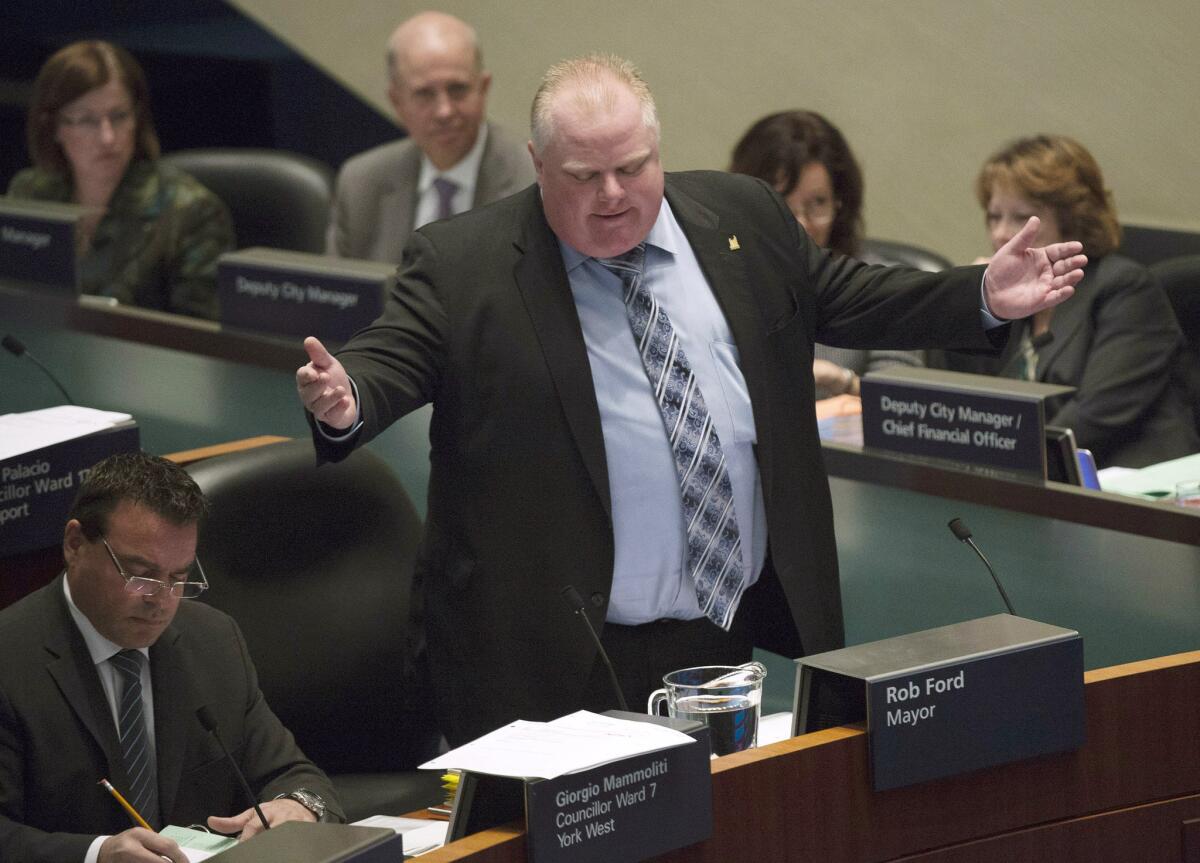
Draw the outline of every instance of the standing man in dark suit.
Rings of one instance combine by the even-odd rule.
[[[981,292],[991,313],[1009,319],[1069,297],[1084,260],[1078,242],[1029,249],[1036,219],[990,265],[935,274],[865,265],[831,256],[811,243],[778,195],[760,180],[708,172],[662,173],[656,110],[647,86],[628,62],[602,55],[562,63],[549,70],[534,100],[531,150],[539,185],[483,210],[415,232],[385,312],[333,358],[316,339],[305,340],[310,362],[296,372],[301,401],[314,417],[314,439],[326,458],[337,458],[426,401],[434,404],[428,518],[419,567],[431,668],[447,737],[456,744],[514,718],[547,719],[582,706],[613,706],[595,650],[557,595],[565,584],[577,587],[617,667],[627,698],[636,706],[666,671],[689,665],[746,661],[755,644],[792,656],[839,647],[843,629],[831,506],[813,410],[812,342],[851,347],[917,348],[938,343],[990,350]]]
[[[0,613],[0,789],[0,860],[27,863],[114,863],[170,860],[187,863],[175,842],[143,827],[130,828],[131,819],[98,782],[107,777],[156,831],[166,824],[185,826],[206,820],[215,831],[250,837],[262,829],[219,745],[196,717],[200,707],[208,710],[272,825],[291,820],[342,820],[328,778],[306,758],[264,701],[241,633],[229,616],[192,600],[208,587],[196,551],[198,521],[208,506],[200,490],[182,467],[153,456],[136,453],[112,456],[94,467],[80,488],[64,532],[65,575]]]
[[[492,77],[484,68],[475,31],[463,21],[441,12],[420,12],[399,26],[388,42],[388,97],[409,137],[365,151],[347,161],[338,176],[327,239],[328,254],[397,263],[412,230],[428,223],[504,197],[528,185],[533,176],[522,145],[486,119],[486,99]]]

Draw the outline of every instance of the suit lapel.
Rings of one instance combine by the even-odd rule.
[[[477,176],[473,200],[471,204],[472,208],[501,198],[501,190],[507,187],[511,179],[511,166],[496,153],[496,132],[489,122],[484,151],[483,151]]]
[[[99,676],[85,642],[68,610],[60,578],[51,585],[49,615],[51,616],[44,645],[47,657],[46,668],[70,707],[101,749],[107,762],[109,776],[115,782],[122,782],[127,778],[110,707],[104,693]]]
[[[581,327],[557,240],[547,224],[542,211],[538,189],[535,185],[523,193],[529,197],[530,203],[521,238],[516,245],[522,256],[515,268],[515,278],[553,380],[565,415],[589,475],[600,496],[606,513],[611,517],[611,502],[602,430],[589,361]]]
[[[716,213],[674,188],[669,175],[667,175],[666,197],[676,218],[684,232],[732,332],[738,351],[739,365],[750,395],[756,429],[759,467],[765,486],[769,475],[769,436],[771,428],[764,348],[766,335],[747,275],[741,244],[754,241],[751,230],[740,230],[734,221],[722,222]]]
[[[1092,302],[1087,296],[1090,286],[1086,281],[1086,270],[1085,280],[1076,287],[1076,296],[1069,301],[1055,307],[1049,326],[1049,331],[1054,338],[1039,351],[1039,378],[1044,379],[1043,370],[1050,368],[1071,342],[1073,337],[1080,327],[1084,325],[1092,311]]]
[[[191,678],[182,658],[178,643],[181,636],[177,623],[172,623],[150,650],[151,675],[154,698],[154,711],[160,810],[165,824],[177,798],[189,731],[199,722],[194,714],[198,704],[189,682]]]
[[[378,234],[381,258],[393,262],[399,262],[415,221],[416,191],[420,168],[420,151],[414,144],[398,163],[392,185],[381,194],[379,210],[380,222]]]

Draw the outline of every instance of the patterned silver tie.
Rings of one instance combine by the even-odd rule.
[[[444,177],[438,177],[433,180],[433,185],[438,196],[437,220],[448,218],[454,214],[453,205],[453,199],[460,186],[457,183]]]
[[[118,735],[129,779],[128,801],[152,826],[158,823],[157,776],[148,741],[142,696],[141,671],[145,658],[139,650],[122,650],[109,659],[122,683],[118,706]]]
[[[644,242],[621,256],[596,260],[619,277],[623,283],[626,312],[670,442],[679,478],[687,540],[688,571],[695,583],[698,601],[705,616],[728,631],[744,588],[740,537],[735,512],[732,490],[719,437],[690,364],[669,317],[643,283]]]

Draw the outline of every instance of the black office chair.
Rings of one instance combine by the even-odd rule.
[[[1164,260],[1150,266],[1150,270],[1159,280],[1170,301],[1187,343],[1187,347],[1182,356],[1183,367],[1180,372],[1185,381],[1198,432],[1200,429],[1200,254],[1194,254]]]
[[[1118,252],[1144,265],[1149,266],[1175,258],[1200,254],[1200,233],[1170,229],[1123,224],[1121,242]]]
[[[870,238],[863,240],[862,258],[871,263],[898,264],[913,267],[929,272],[939,272],[953,266],[951,262],[936,253],[914,245],[892,241]]]
[[[351,820],[374,814],[401,814],[440,801],[440,774],[413,768],[437,753],[441,737],[434,724],[428,682],[417,666],[421,635],[410,628],[413,566],[422,524],[405,491],[387,465],[371,451],[360,448],[342,462],[317,467],[310,440],[294,440],[196,462],[187,468],[211,501],[213,511],[201,529],[199,552],[211,585],[204,599],[233,616],[244,631],[267,701],[310,758],[329,773]]]
[[[239,248],[260,246],[323,254],[333,187],[333,173],[328,166],[314,159],[293,152],[244,148],[211,148],[176,151],[162,156],[163,160],[193,176],[218,196],[230,209]]]

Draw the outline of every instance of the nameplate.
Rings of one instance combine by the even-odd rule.
[[[551,780],[530,780],[526,786],[527,856],[532,863],[600,863],[604,861],[639,861],[711,838],[712,828],[711,761],[706,727],[695,733],[696,742],[626,759]]]
[[[0,197],[0,278],[14,283],[50,288],[71,297],[78,293],[78,277],[76,255],[76,225],[87,209],[79,206],[6,197]]]
[[[861,383],[864,446],[1035,475],[1044,479],[1046,474],[1044,399],[1073,391],[1070,387],[922,368],[896,367],[866,374]]]
[[[1003,614],[798,659],[797,704],[793,732],[799,734],[830,725],[866,720],[872,786],[877,792],[1042,755],[1078,749],[1084,742],[1083,639],[1074,631]],[[830,713],[830,704],[839,704],[847,713],[839,717]]]
[[[93,465],[115,453],[139,450],[139,429],[131,424],[55,444],[24,454],[0,461],[0,557],[60,545],[67,514],[81,483]]]
[[[345,341],[355,332],[373,321],[382,310],[384,296],[394,277],[396,266],[377,262],[340,259],[313,254],[261,248],[253,248],[222,255],[218,262],[218,287],[222,325],[292,336],[313,336],[338,342]]]

